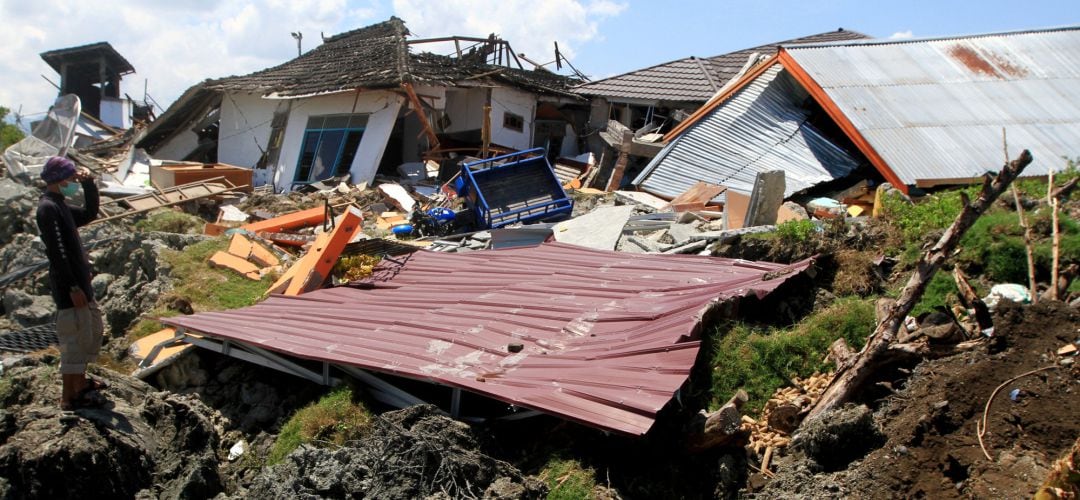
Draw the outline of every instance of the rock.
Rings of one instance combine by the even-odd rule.
[[[370,431],[355,444],[332,450],[303,445],[286,457],[282,463],[264,469],[247,491],[247,498],[369,498],[404,499],[440,497],[449,498],[471,497],[524,499],[542,498],[547,492],[542,482],[525,477],[511,465],[482,454],[469,426],[441,415],[433,405],[420,405],[384,414],[376,418]]]
[[[0,416],[0,434],[10,433],[0,446],[0,476],[8,480],[0,485],[0,498],[83,498],[90,492],[101,498],[161,497],[209,498],[221,491],[217,453],[219,440],[213,424],[214,412],[194,397],[157,392],[141,381],[105,370],[94,370],[95,376],[108,382],[111,386],[102,392],[108,402],[100,408],[76,410],[74,420],[62,421],[58,404],[60,385],[53,367],[38,363],[13,369],[9,376],[12,390],[5,393],[4,416]]]
[[[43,295],[33,296],[21,290],[9,289],[3,294],[3,306],[7,317],[22,327],[28,327],[46,324],[54,320],[56,308],[51,296]]]
[[[841,469],[884,443],[884,437],[874,421],[872,412],[864,405],[847,405],[841,408],[831,411],[803,424],[793,441],[793,445],[828,471]]]
[[[41,191],[33,187],[27,186],[8,178],[2,178],[0,182],[0,220],[5,221],[0,226],[0,246],[7,245],[16,234],[25,232],[35,234],[37,233],[35,218],[37,204]]]
[[[106,294],[110,284],[115,281],[115,276],[107,273],[102,273],[93,276],[91,283],[95,297],[104,297]]]

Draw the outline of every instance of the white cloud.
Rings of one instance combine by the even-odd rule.
[[[585,43],[599,38],[598,24],[602,19],[619,14],[626,5],[608,0],[594,0],[588,3],[575,0],[547,0],[542,2],[519,0],[445,0],[438,2],[422,0],[393,0],[395,14],[405,20],[410,31],[419,37],[455,35],[486,37],[493,32],[510,43],[515,52],[525,54],[534,61],[545,63],[554,59],[554,42],[558,41],[560,53],[573,60],[576,49]],[[446,53],[449,49],[428,46],[422,50]]]
[[[0,1],[0,19],[4,19],[4,28],[0,30],[0,105],[16,109],[21,105],[25,114],[45,111],[56,96],[56,90],[38,75],[44,75],[59,84],[59,75],[38,56],[42,52],[106,40],[137,69],[137,74],[125,76],[120,90],[137,99],[141,99],[144,80],[148,80],[149,94],[165,108],[187,88],[202,80],[247,73],[282,63],[296,55],[296,42],[288,33],[299,30],[304,33],[303,48],[308,51],[320,43],[319,32],[329,35],[379,21],[370,0],[362,0],[350,5],[344,0],[121,0],[113,2],[73,2],[58,0]]]
[[[56,91],[40,74],[59,84],[59,75],[38,56],[43,52],[106,40],[138,70],[122,80],[121,91],[141,100],[144,80],[148,80],[148,92],[162,107],[167,107],[188,87],[204,79],[244,74],[279,64],[296,56],[296,42],[288,33],[301,30],[305,52],[321,43],[320,32],[328,36],[390,18],[390,5],[381,0],[117,0],[110,2],[51,0],[0,0],[0,105],[15,109],[22,105],[24,114],[44,112],[56,97]],[[617,0],[550,0],[542,2],[515,0],[447,0],[443,1],[395,0],[392,6],[395,15],[405,20],[411,32],[424,37],[456,35],[486,36],[493,32],[510,41],[514,50],[542,63],[553,60],[555,40],[565,56],[571,58],[583,44],[600,39],[598,23],[624,12],[626,4]]]
[[[889,36],[889,39],[908,39],[913,38],[913,31],[909,30],[904,31],[896,32]]]

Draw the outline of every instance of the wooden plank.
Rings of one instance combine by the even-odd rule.
[[[340,217],[334,230],[330,233],[324,233],[318,237],[312,247],[307,253],[304,258],[293,267],[301,266],[298,273],[291,280],[284,294],[289,295],[298,295],[319,288],[329,275],[344,248],[361,229],[362,215],[358,208],[349,207],[348,211]]]
[[[407,96],[415,110],[417,117],[420,122],[424,132],[428,135],[429,143],[428,150],[436,149],[441,145],[436,134],[428,120],[422,105],[411,84],[407,82],[401,84],[407,95]]]
[[[726,229],[739,229],[744,227],[745,218],[749,208],[750,200],[750,196],[746,195],[730,190],[726,192],[726,201],[724,209],[726,224]]]
[[[209,260],[210,265],[217,268],[231,269],[249,279],[256,280],[261,279],[260,272],[260,268],[254,264],[242,258],[223,251],[218,251]]]
[[[241,226],[242,229],[256,233],[268,233],[281,232],[286,230],[312,226],[323,223],[325,218],[325,207],[317,207],[309,209],[294,212],[270,219]]]
[[[280,265],[280,259],[259,242],[251,240],[242,234],[238,233],[232,236],[227,252],[233,255],[244,259],[260,267],[270,267]]]
[[[691,204],[701,204],[702,208],[710,203],[714,199],[722,193],[727,190],[727,187],[709,183],[703,181],[699,181],[688,189],[674,198],[668,206],[675,207],[676,205]]]

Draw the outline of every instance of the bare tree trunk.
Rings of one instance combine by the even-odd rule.
[[[1030,295],[1032,296],[1032,303],[1037,302],[1037,286],[1036,282],[1033,241],[1031,229],[1027,222],[1023,207],[1020,199],[1020,195],[1014,184],[1011,190],[1014,198],[1015,206],[1019,219],[1020,226],[1025,230],[1023,235],[1026,251],[1028,268],[1029,286]]]
[[[951,254],[964,234],[984,211],[989,208],[998,197],[1032,160],[1031,152],[1024,150],[1017,159],[1005,165],[993,180],[986,176],[980,196],[972,203],[964,196],[964,207],[953,223],[945,232],[937,243],[925,251],[917,264],[913,273],[887,317],[879,324],[856,359],[845,369],[839,369],[829,386],[807,416],[807,421],[812,420],[850,400],[885,358],[898,333],[903,321],[923,294],[933,275]]]

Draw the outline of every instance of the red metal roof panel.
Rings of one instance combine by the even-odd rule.
[[[809,266],[809,261],[786,265],[700,256],[633,254],[588,249],[559,243],[546,243],[536,247],[453,254],[423,251],[382,261],[370,279],[352,286],[320,290],[297,297],[273,296],[259,304],[241,309],[162,319],[170,325],[307,359],[346,365],[462,388],[499,400],[609,430],[642,435],[652,426],[656,414],[685,382],[698,354],[700,319],[709,306],[736,296],[764,295]],[[507,352],[511,341],[525,345],[520,353]]]

